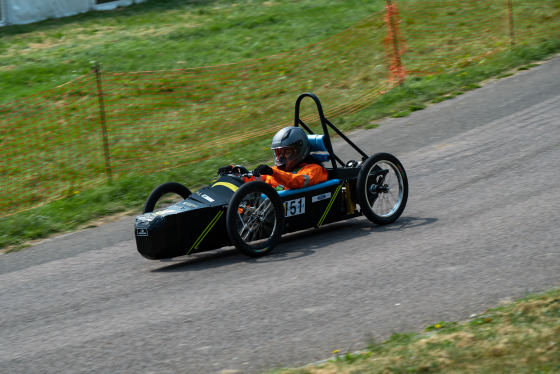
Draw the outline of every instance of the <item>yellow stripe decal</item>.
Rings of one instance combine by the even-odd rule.
[[[235,192],[238,188],[238,187],[231,183],[225,182],[220,182],[213,184],[212,187],[219,186],[219,185],[224,186],[230,189]]]
[[[212,220],[201,234],[197,239],[193,245],[192,245],[187,254],[188,256],[193,249],[197,249],[200,244],[202,241],[214,226],[221,216],[223,215],[224,211],[221,210]]]
[[[332,197],[325,211],[318,224],[317,223],[317,227],[322,225],[332,206],[342,186],[342,184],[340,184],[335,192]]]

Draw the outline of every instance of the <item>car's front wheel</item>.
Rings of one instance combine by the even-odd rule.
[[[284,229],[284,215],[282,203],[278,194],[270,185],[259,181],[253,181],[243,185],[236,191],[231,200],[226,215],[226,222],[229,238],[238,250],[250,257],[259,257],[268,253],[278,244]]]

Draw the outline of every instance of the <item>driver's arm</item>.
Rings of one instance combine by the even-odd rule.
[[[289,189],[296,189],[314,185],[326,181],[328,178],[328,174],[325,168],[317,164],[307,164],[298,170],[296,174],[282,171],[276,167],[272,167],[273,173],[272,177],[280,184]]]

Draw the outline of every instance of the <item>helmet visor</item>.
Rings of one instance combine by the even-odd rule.
[[[273,149],[275,156],[275,163],[278,167],[286,165],[296,154],[297,153],[295,149],[291,147],[288,147],[284,148]]]

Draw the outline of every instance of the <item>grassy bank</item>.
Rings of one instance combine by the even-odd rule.
[[[68,231],[81,227],[87,227],[89,222],[101,217],[124,212],[131,214],[139,214],[147,196],[155,186],[168,181],[176,181],[184,184],[194,190],[210,182],[214,176],[218,167],[235,161],[250,168],[262,162],[271,162],[268,138],[251,144],[247,144],[241,149],[233,149],[224,156],[210,159],[188,166],[148,175],[132,175],[102,186],[84,191],[77,191],[66,198],[0,220],[0,248],[16,251],[26,246],[30,240],[43,238],[56,233]],[[390,91],[377,102],[363,110],[348,116],[343,116],[331,119],[334,124],[345,130],[350,130],[358,127],[373,128],[377,127],[376,121],[382,118],[407,116],[414,111],[423,109],[428,105],[453,98],[463,93],[479,87],[486,79],[504,77],[535,66],[534,62],[541,60],[558,50],[558,46],[547,44],[537,48],[513,51],[501,57],[494,66],[483,66],[465,70],[463,74],[454,74],[409,79],[402,85]]]
[[[242,0],[233,2],[222,0],[196,1],[170,0],[151,0],[143,3],[110,11],[93,12],[62,19],[53,19],[34,24],[0,27],[0,104],[9,101],[52,88],[85,74],[90,70],[92,61],[99,61],[104,70],[114,72],[168,70],[230,63],[267,56],[297,49],[322,40],[347,28],[371,13],[382,9],[384,1],[348,0],[343,2],[331,0],[312,1],[308,0],[294,1],[284,0],[266,1]]]
[[[419,373],[478,373],[482,374],[509,373],[560,373],[560,290],[553,290],[545,293],[528,297],[511,304],[489,310],[466,321],[460,322],[438,322],[428,327],[420,333],[396,334],[386,341],[379,343],[372,342],[369,347],[361,351],[349,353],[334,351],[334,357],[326,362],[295,369],[285,369],[269,372],[269,374],[298,374]]]
[[[88,71],[92,60],[100,61],[104,69],[112,71],[164,70],[235,62],[295,50],[332,36],[354,24],[368,15],[383,8],[384,1],[292,1],[286,0],[266,1],[244,0],[233,3],[228,1],[187,2],[176,0],[153,0],[142,4],[109,12],[98,12],[57,20],[50,20],[35,24],[0,28],[0,103],[33,94],[63,83]],[[69,188],[53,203],[0,219],[0,248],[21,248],[29,240],[81,227],[98,217],[124,212],[138,213],[150,191],[158,184],[169,181],[179,181],[193,190],[209,182],[219,166],[232,162],[244,163],[249,168],[263,161],[270,161],[269,136],[264,136],[229,148],[218,156],[153,174],[130,173],[108,184],[103,181],[94,188]],[[518,69],[524,69],[560,50],[560,40],[536,38],[534,43],[520,43],[514,48],[499,49],[500,53],[491,53],[483,59],[466,59],[461,69],[440,65],[437,69],[451,71],[435,74],[410,75],[403,84],[390,90],[360,111],[329,118],[345,131],[357,127],[374,128],[379,118],[405,116],[432,103],[450,99],[475,88],[487,79],[514,73]],[[289,119],[294,100],[302,90],[294,88],[294,92],[287,92],[281,103],[291,111],[283,115]],[[533,30],[542,30],[545,24],[539,24],[538,14],[526,25]],[[429,41],[429,35],[420,41],[416,50],[423,50]],[[30,180],[28,188],[51,181]],[[446,31],[450,38],[460,40],[461,34]],[[59,132],[60,139],[66,141],[67,132]],[[174,159],[163,154],[172,168]],[[144,119],[134,117],[128,122],[135,123]],[[343,90],[348,88],[343,85],[332,89]],[[384,53],[383,46],[378,46],[380,55]]]

